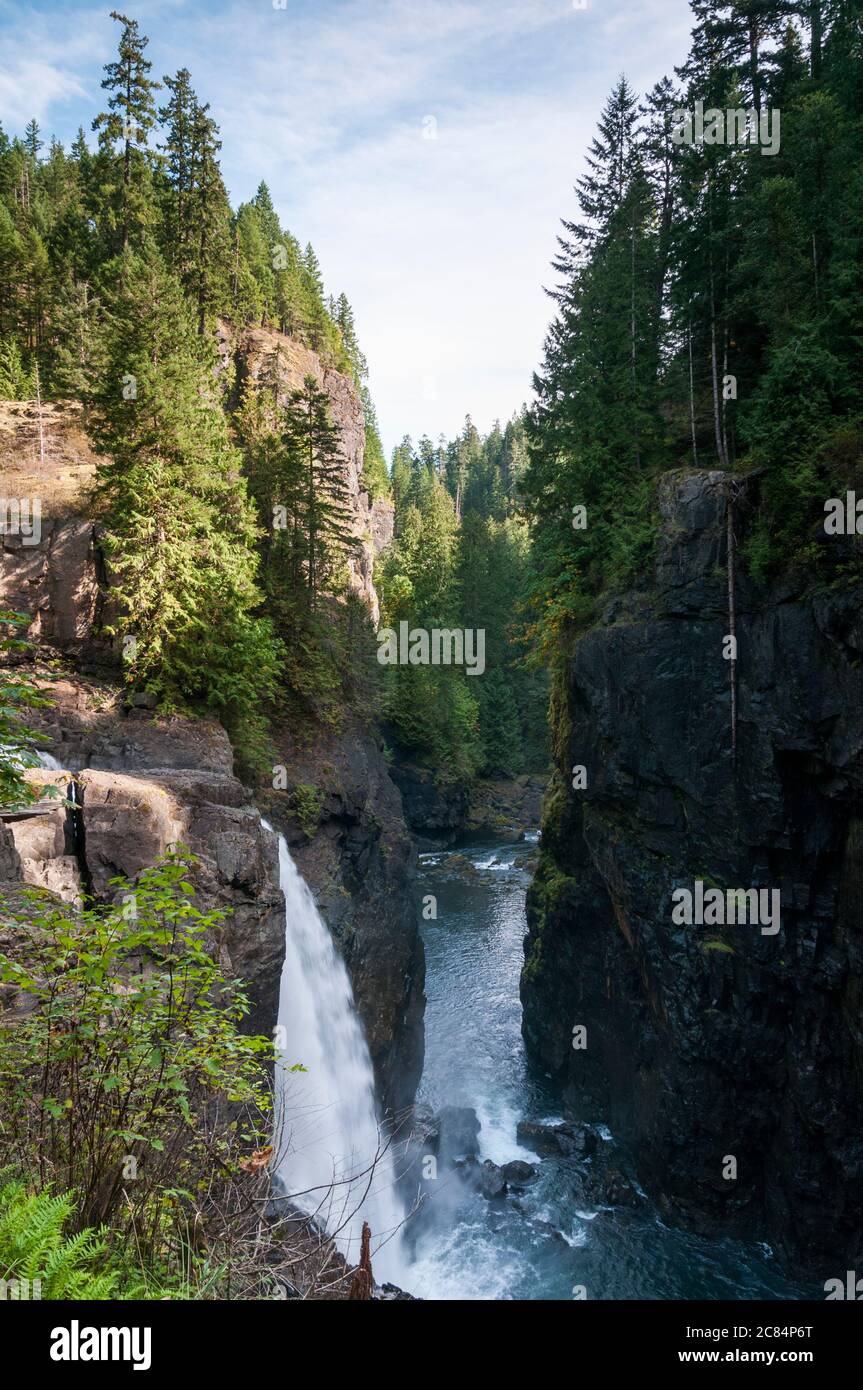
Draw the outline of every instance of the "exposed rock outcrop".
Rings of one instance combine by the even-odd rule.
[[[727,478],[715,472],[666,476],[660,491],[661,528],[654,587],[617,600],[574,648],[560,702],[556,780],[546,808],[540,869],[529,896],[529,931],[522,985],[525,1035],[533,1055],[561,1079],[578,1118],[604,1118],[634,1147],[640,1178],[668,1215],[704,1230],[760,1233],[810,1271],[863,1257],[863,1031],[859,1022],[863,985],[863,590],[849,582],[821,592],[805,592],[803,580],[759,588],[737,563],[737,761],[732,760],[730,672],[722,641],[729,632],[726,541]],[[758,925],[684,925],[672,921],[672,892],[700,880],[723,889],[780,889],[781,931],[765,935]],[[587,788],[572,790],[574,768],[586,768]],[[746,513],[738,506],[735,529],[742,540]]]
[[[76,777],[80,806],[74,846],[67,812],[16,820],[0,835],[0,880],[19,875],[72,901],[79,901],[85,880],[96,895],[106,895],[111,876],[137,874],[173,840],[182,839],[201,860],[200,887],[204,900],[233,914],[219,941],[232,973],[247,979],[255,1007],[250,1027],[267,1033],[275,1024],[284,942],[284,917],[275,839],[260,827],[258,805],[289,833],[293,851],[345,956],[374,1061],[382,1102],[395,1110],[411,1101],[422,1064],[423,954],[412,888],[413,854],[377,734],[355,722],[301,750],[286,733],[280,755],[288,770],[288,790],[268,805],[234,777],[232,748],[223,729],[214,720],[158,719],[145,708],[126,708],[111,667],[115,659],[98,628],[106,589],[97,528],[88,512],[87,492],[96,464],[77,406],[48,404],[40,417],[34,403],[3,403],[0,413],[0,462],[5,496],[40,500],[40,532],[35,545],[16,534],[0,534],[0,604],[31,616],[27,635],[37,650],[37,669],[50,678],[51,706],[38,721],[47,738],[45,749]],[[259,370],[265,353],[281,349],[286,394],[311,373],[326,391],[341,437],[347,487],[360,551],[352,566],[352,584],[377,619],[372,570],[375,556],[392,538],[393,508],[386,500],[371,501],[363,488],[364,418],[352,379],[326,366],[309,350],[279,334],[254,328],[235,335],[225,326],[219,337],[224,369],[233,381]],[[291,804],[297,785],[324,799],[311,837],[301,832]]]
[[[0,402],[0,498],[26,504],[32,535],[4,526],[0,537],[0,606],[29,614],[28,640],[48,643],[52,648],[79,655],[98,643],[94,631],[100,602],[99,559],[95,527],[87,512],[87,492],[95,477],[96,457],[84,430],[81,408],[71,404],[45,404],[40,414],[34,402]]]
[[[311,349],[276,331],[253,326],[238,331],[224,321],[219,327],[218,344],[223,373],[233,373],[237,392],[248,377],[257,378],[266,359],[278,350],[285,399],[302,387],[305,376],[312,376],[328,397],[333,421],[339,431],[341,453],[344,461],[343,475],[358,545],[357,554],[348,561],[351,586],[365,600],[376,626],[379,619],[378,597],[373,582],[373,570],[376,556],[392,542],[394,527],[394,504],[385,498],[371,500],[364,486],[363,469],[365,446],[365,424],[363,406],[351,377],[327,365]]]
[[[477,779],[469,785],[437,779],[432,770],[406,760],[397,762],[390,768],[390,775],[402,794],[406,823],[420,839],[450,845],[461,836],[471,834],[518,840],[525,830],[538,827],[541,817],[543,796],[549,778],[541,774],[525,774],[509,779]]]
[[[310,887],[347,964],[375,1070],[379,1094],[387,1108],[397,1113],[412,1101],[422,1071],[425,957],[418,927],[419,905],[415,883],[415,853],[403,820],[401,799],[389,775],[378,734],[368,727],[352,721],[339,731],[319,731],[311,748],[298,744],[287,729],[278,738],[279,759],[287,774],[287,786],[260,799],[270,821],[285,833],[293,858]]]
[[[250,1031],[269,1033],[275,1024],[284,947],[284,900],[280,888],[276,838],[263,828],[249,792],[233,775],[233,755],[227,735],[217,722],[185,719],[155,720],[146,715],[123,711],[120,695],[109,688],[66,679],[52,688],[52,706],[41,718],[47,749],[68,771],[35,773],[35,780],[57,785],[62,795],[69,795],[70,773],[74,781],[75,805],[6,820],[5,829],[18,854],[22,881],[48,889],[66,902],[81,903],[84,886],[98,901],[112,901],[117,891],[110,882],[119,876],[132,880],[174,844],[184,843],[197,858],[196,885],[201,906],[228,913],[215,941],[226,974],[246,980],[253,1008],[246,1025]]]
[[[430,771],[408,762],[394,764],[391,769],[391,777],[401,793],[405,819],[409,828],[417,834],[450,844],[465,827],[470,802],[468,789],[464,785],[456,783],[441,785]]]

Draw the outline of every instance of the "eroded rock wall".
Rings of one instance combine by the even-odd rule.
[[[348,562],[351,587],[364,599],[376,626],[379,619],[378,599],[373,580],[375,557],[392,542],[394,530],[394,504],[385,498],[371,500],[364,486],[363,473],[365,430],[363,406],[351,377],[325,364],[312,350],[280,333],[268,329],[252,327],[236,330],[222,322],[217,335],[223,373],[233,376],[237,393],[248,378],[256,379],[267,360],[278,350],[284,400],[302,387],[306,376],[311,376],[328,397],[332,419],[339,432],[341,453],[344,463],[343,477],[352,514],[352,528],[357,541],[357,552]]]
[[[557,704],[556,777],[546,807],[541,864],[531,892],[522,990],[525,1035],[532,1053],[563,1081],[574,1114],[605,1118],[632,1144],[643,1182],[671,1218],[705,1229],[760,1233],[809,1271],[845,1269],[863,1255],[863,1032],[860,1009],[863,980],[863,589],[851,582],[808,593],[801,581],[758,587],[737,560],[737,760],[732,760],[730,673],[721,651],[728,630],[726,479],[719,473],[666,476],[659,496],[663,521],[653,587],[617,600],[575,648]],[[758,925],[677,925],[672,920],[672,892],[700,880],[723,889],[780,889],[781,929],[764,935]],[[573,1048],[573,1028],[587,1027],[587,1048]],[[586,768],[587,788],[571,787],[576,766]],[[745,535],[745,505],[734,519],[738,537]],[[726,1178],[728,1156],[737,1160],[737,1179]]]
[[[412,1099],[422,1062],[423,954],[412,882],[413,856],[402,817],[400,796],[390,779],[377,733],[354,720],[338,734],[320,730],[307,749],[296,746],[289,731],[279,738],[288,773],[288,788],[270,804],[235,779],[230,741],[215,720],[157,719],[145,709],[126,709],[111,665],[115,659],[98,629],[106,592],[98,530],[89,514],[87,495],[96,464],[77,406],[47,405],[40,416],[34,403],[4,403],[0,409],[0,496],[41,499],[40,537],[32,546],[19,534],[0,535],[0,606],[27,613],[39,671],[50,678],[51,707],[40,716],[47,751],[77,777],[80,802],[78,841],[72,846],[67,811],[9,822],[0,837],[0,881],[20,876],[75,903],[87,887],[102,897],[112,875],[133,876],[156,859],[170,841],[181,838],[201,860],[199,882],[204,901],[233,914],[219,941],[229,970],[248,981],[255,1009],[249,1027],[268,1033],[276,1019],[285,929],[275,838],[260,827],[260,806],[292,837],[292,849],[345,956],[376,1069],[381,1101],[398,1110]],[[372,503],[362,487],[364,425],[361,401],[350,378],[327,367],[307,348],[261,328],[233,334],[225,326],[219,336],[224,371],[256,374],[267,352],[281,348],[285,394],[310,374],[326,389],[340,434],[359,550],[352,567],[353,583],[376,622],[378,610],[372,575],[374,556],[392,540],[393,505],[382,498]],[[298,831],[291,798],[298,784],[326,794],[312,839]]]

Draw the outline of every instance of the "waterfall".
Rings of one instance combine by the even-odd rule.
[[[50,771],[64,771],[68,777],[68,783],[65,795],[66,799],[73,808],[73,818],[77,810],[77,785],[73,776],[69,775],[67,769],[52,755],[41,750],[36,750],[36,755],[42,767]]]
[[[395,1160],[377,1123],[371,1055],[356,1010],[349,975],[308,888],[292,860],[283,836],[279,836],[280,883],[286,903],[285,962],[280,986],[277,1080],[277,1174],[280,1186],[299,1208],[315,1217],[331,1234],[350,1263],[358,1263],[363,1220],[371,1227],[373,1267],[377,1282],[398,1281],[403,1265],[399,1227],[406,1213],[396,1188]],[[301,1073],[289,1070],[297,1062],[307,1069]]]

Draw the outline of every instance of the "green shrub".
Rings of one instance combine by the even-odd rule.
[[[0,807],[24,807],[37,799],[38,793],[23,779],[26,768],[40,765],[34,750],[35,738],[26,721],[26,711],[46,706],[50,703],[22,671],[0,667]],[[12,656],[26,651],[28,645],[14,632],[28,621],[26,615],[8,610],[0,610],[0,656]]]
[[[121,900],[114,909],[79,912],[33,893],[31,911],[11,914],[18,927],[9,954],[0,954],[0,980],[20,991],[33,1005],[24,1017],[0,1016],[0,1162],[12,1165],[34,1191],[58,1185],[76,1193],[75,1229],[109,1226],[122,1238],[132,1237],[144,1263],[185,1213],[194,1217],[199,1194],[216,1175],[235,1176],[248,1149],[267,1142],[270,1098],[264,1061],[273,1058],[272,1039],[245,1036],[239,1029],[249,1007],[243,983],[226,978],[205,940],[220,929],[225,914],[198,910],[189,876],[194,861],[180,848],[141,875],[137,883],[112,882]]]
[[[294,808],[301,828],[306,836],[311,839],[317,830],[324,798],[322,792],[311,784],[298,784],[294,790],[293,799]]]

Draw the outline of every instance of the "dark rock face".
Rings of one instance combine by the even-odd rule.
[[[539,826],[543,795],[548,783],[548,776],[523,774],[514,779],[478,779],[469,786],[462,784],[439,784],[430,770],[407,761],[390,767],[390,775],[401,793],[405,819],[409,827],[418,837],[445,844],[453,843],[461,834],[489,834],[503,842],[520,840],[524,831]]]
[[[480,1167],[478,1175],[479,1189],[482,1195],[488,1199],[492,1200],[505,1194],[507,1186],[507,1180],[503,1169],[489,1160],[485,1160]]]
[[[538,827],[541,819],[543,798],[548,782],[548,776],[523,774],[514,779],[500,780],[482,779],[471,788],[470,803],[466,820],[466,830],[493,834],[503,839],[511,838],[514,843],[521,838],[524,831]]]
[[[20,876],[20,858],[17,852],[11,831],[0,820],[0,881],[11,881],[18,880]]]
[[[395,1114],[411,1104],[422,1072],[425,959],[419,927],[420,905],[415,879],[415,852],[402,818],[400,797],[390,778],[377,732],[353,722],[337,733],[319,732],[311,749],[297,744],[285,730],[277,741],[278,755],[287,776],[287,787],[258,797],[269,821],[285,834],[291,853],[345,959],[375,1069],[379,1096],[385,1108]]]
[[[439,787],[431,772],[407,763],[391,767],[390,774],[402,797],[405,821],[412,831],[449,842],[455,839],[465,825],[469,806],[469,793],[463,785]]]
[[[729,625],[727,606],[725,480],[720,473],[672,474],[663,480],[655,589],[618,600],[576,647],[570,663],[558,735],[559,765],[547,805],[540,867],[528,901],[529,926],[522,986],[525,1037],[535,1057],[562,1078],[579,1117],[605,1117],[634,1150],[641,1180],[669,1216],[706,1231],[759,1232],[810,1273],[863,1256],[863,1033],[859,1024],[863,997],[863,591],[858,584],[810,594],[785,583],[761,589],[737,566],[738,711],[736,768],[731,757],[730,666],[721,653]],[[684,925],[672,921],[672,893],[699,880],[721,889],[779,889],[782,929],[766,935],[757,924]],[[587,768],[587,789],[572,790],[573,767]],[[738,505],[734,529],[741,540],[746,514]]]

